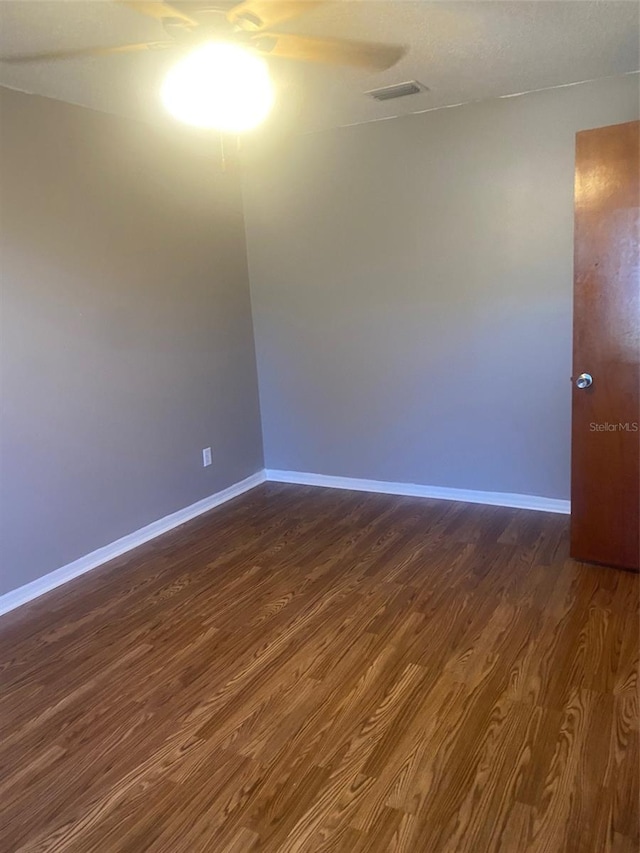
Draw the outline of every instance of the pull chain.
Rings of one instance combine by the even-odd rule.
[[[236,170],[239,158],[240,150],[240,137],[220,133],[220,147],[221,167],[222,173],[232,173]]]

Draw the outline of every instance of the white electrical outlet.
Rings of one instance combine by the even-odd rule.
[[[211,447],[207,447],[202,450],[203,467],[211,466],[212,462],[212,454]]]

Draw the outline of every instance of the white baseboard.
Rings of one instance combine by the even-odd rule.
[[[300,472],[266,469],[266,479],[273,482],[290,483],[369,492],[419,497],[542,511],[566,514],[570,514],[570,501],[559,499],[510,493],[480,491],[434,486],[430,486],[363,479],[357,479]]]
[[[569,514],[571,503],[567,500],[509,493],[489,492],[331,476],[300,472],[267,469],[259,472],[228,488],[148,525],[0,597],[0,616],[168,531],[250,490],[266,481],[326,487],[331,488],[448,500]]]
[[[265,481],[265,471],[261,471],[217,493],[173,513],[84,556],[27,584],[0,596],[0,616],[73,579],[198,516],[252,489]]]

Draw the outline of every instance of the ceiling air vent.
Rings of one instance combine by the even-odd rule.
[[[376,100],[381,101],[385,101],[411,95],[417,94],[421,92],[428,91],[427,87],[416,81],[405,82],[372,90],[365,93]]]

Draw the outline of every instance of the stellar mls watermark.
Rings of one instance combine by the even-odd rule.
[[[616,422],[618,423],[603,422],[599,423],[591,422],[589,427],[591,432],[628,432],[637,433],[639,430],[639,426],[638,422]]]

